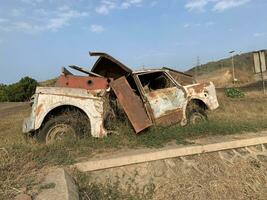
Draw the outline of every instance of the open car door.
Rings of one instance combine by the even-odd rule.
[[[114,81],[112,81],[111,86],[117,97],[119,102],[123,108],[134,129],[136,133],[138,133],[152,125],[152,122],[149,117],[140,98],[133,91],[125,77],[124,76]]]

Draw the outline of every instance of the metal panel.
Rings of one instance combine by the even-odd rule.
[[[85,89],[68,88],[60,87],[37,87],[33,106],[30,118],[31,119],[25,120],[23,127],[23,132],[33,131],[39,129],[43,123],[46,116],[56,108],[63,106],[73,106],[83,111],[88,117],[90,121],[91,129],[91,135],[94,137],[103,137],[107,135],[107,131],[105,129],[103,124],[104,106],[104,102],[103,97],[107,91],[103,90],[97,90],[89,91]]]
[[[156,119],[162,117],[166,115],[170,115],[170,114],[178,109],[182,109],[185,105],[186,104],[186,100],[185,93],[180,89],[176,87],[171,87],[173,88],[168,88],[156,90],[145,94],[149,102],[152,109],[154,118]]]
[[[260,58],[262,70],[262,72],[265,72],[266,70],[266,62],[265,55],[265,51],[261,51],[260,54]]]
[[[261,69],[263,73],[264,72],[266,71],[266,65],[265,52],[263,51],[258,51],[260,52],[255,52],[253,53],[254,59],[255,74],[256,73],[261,73]]]
[[[111,83],[111,87],[115,93],[120,103],[128,117],[136,133],[138,133],[143,130],[151,126],[152,124],[151,120],[149,118],[141,100],[140,97],[135,94],[124,76]]]
[[[55,85],[57,87],[79,88],[84,89],[90,90],[107,89],[109,86],[108,79],[106,78],[97,77],[85,76],[64,75],[61,75],[58,79]]]
[[[97,52],[90,52],[90,55],[93,56],[100,56],[94,65],[91,71],[100,75],[108,78],[112,78],[116,79],[122,77],[122,76],[126,76],[132,73],[132,70],[130,69],[125,65],[111,56],[105,53]]]
[[[261,72],[260,67],[260,61],[258,52],[255,52],[254,54],[253,52],[254,60],[255,73],[260,73]]]
[[[173,111],[168,114],[162,116],[156,119],[155,118],[155,123],[158,125],[166,127],[167,126],[173,125],[179,122],[183,119],[183,111],[182,109],[178,109],[174,111]]]

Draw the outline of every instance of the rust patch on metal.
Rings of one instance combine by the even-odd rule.
[[[70,75],[61,75],[58,79],[55,85],[57,87],[64,87],[75,88],[79,88],[83,89],[92,90],[107,89],[109,86],[109,81],[107,78],[97,77],[78,76]]]
[[[167,113],[163,116],[159,118],[158,117],[155,121],[157,125],[163,126],[165,126],[163,127],[168,126],[176,124],[182,120],[183,116],[183,110],[181,109],[177,109],[176,111],[172,111]]]
[[[41,104],[37,107],[36,111],[36,115],[39,116],[39,115],[43,109],[43,104]]]
[[[193,88],[196,93],[202,93],[203,92],[205,87],[209,85],[206,83],[203,83],[190,87]]]
[[[152,125],[152,123],[144,107],[143,103],[139,97],[132,91],[132,89],[124,76],[111,83],[111,87],[115,93],[120,103],[127,115],[134,128],[136,133],[138,133]]]
[[[171,87],[173,88],[168,88],[156,90],[152,92],[146,94],[146,96],[150,105],[152,109],[154,118],[160,118],[166,115],[170,115],[178,109],[182,109],[186,103],[187,99],[185,98],[184,97],[184,91],[176,87]]]

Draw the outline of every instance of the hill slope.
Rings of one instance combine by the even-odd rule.
[[[218,61],[212,62],[195,67],[194,67],[186,72],[194,76],[199,82],[206,81],[213,81],[217,87],[227,87],[232,85],[233,75],[231,57],[224,59]],[[255,82],[258,78],[258,77],[254,75],[254,67],[253,52],[248,52],[250,53],[246,53],[239,55],[234,56],[235,72],[235,76],[238,80],[238,84],[241,85],[247,84]]]

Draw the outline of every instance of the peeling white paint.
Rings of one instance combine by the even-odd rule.
[[[38,130],[41,126],[45,117],[46,117],[49,112],[58,107],[67,105],[76,107],[84,111],[88,117],[90,121],[91,129],[91,135],[94,137],[102,137],[108,134],[104,128],[103,123],[103,112],[104,114],[103,105],[103,99],[102,97],[104,94],[103,90],[90,91],[83,89],[63,88],[49,87],[45,88],[41,87],[37,87],[35,98],[35,102],[33,105],[31,117],[30,117],[33,122],[33,129]]]

